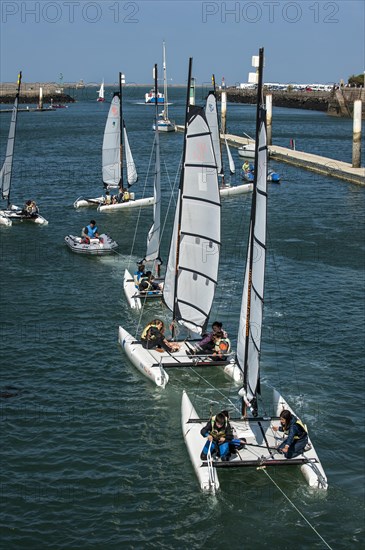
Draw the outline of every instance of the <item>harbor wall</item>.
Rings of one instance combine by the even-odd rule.
[[[302,109],[312,110],[326,112],[330,115],[342,117],[352,117],[353,113],[353,105],[355,100],[361,99],[363,103],[362,110],[362,118],[365,118],[365,92],[364,88],[339,88],[330,92],[300,91],[283,91],[275,90],[271,91],[273,106],[280,107]],[[256,104],[257,95],[255,90],[227,88],[227,100],[230,102],[248,104]]]

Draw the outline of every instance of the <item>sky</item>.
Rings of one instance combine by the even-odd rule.
[[[0,0],[0,82],[15,82],[19,70],[23,70],[23,82],[58,82],[62,73],[64,82],[76,82],[81,79],[86,83],[116,83],[119,70],[126,74],[126,83],[151,83],[153,64],[162,62],[162,41],[166,41],[168,79],[170,84],[183,84],[187,81],[188,58],[193,56],[193,74],[199,84],[210,82],[211,74],[215,74],[218,83],[223,75],[228,86],[248,81],[248,73],[252,71],[251,60],[261,46],[265,48],[265,82],[300,83],[334,83],[364,71],[365,29],[364,1],[360,0],[310,0],[284,1],[278,0],[218,1],[130,1],[108,0],[87,1],[81,0],[42,0],[34,1]]]

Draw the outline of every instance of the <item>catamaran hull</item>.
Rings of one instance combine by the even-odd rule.
[[[99,239],[91,239],[89,244],[82,242],[82,239],[80,237],[69,235],[65,237],[65,241],[68,247],[74,252],[79,254],[88,255],[96,255],[98,256],[111,254],[115,252],[118,247],[118,243],[112,240],[108,235],[102,234]]]
[[[129,306],[133,309],[141,310],[143,302],[162,298],[162,291],[158,290],[154,291],[149,291],[146,293],[142,293],[138,291],[135,286],[134,279],[130,273],[126,268],[124,275],[123,286],[124,290]],[[161,282],[160,280],[157,282]]]
[[[44,217],[39,214],[35,214],[34,216],[28,216],[23,213],[18,207],[13,206],[9,209],[0,211],[0,224],[11,226],[13,221],[25,221],[34,223],[40,225],[48,225],[48,221]]]
[[[104,196],[103,196],[95,198],[87,199],[80,197],[73,203],[74,208],[89,207],[97,207],[105,202],[105,200]]]
[[[185,391],[183,391],[181,409],[181,418],[183,435],[188,451],[193,467],[198,478],[201,490],[205,492],[213,492],[213,493],[219,489],[219,481],[216,469],[203,466],[203,461],[199,458],[205,442],[204,438],[201,436],[200,431],[204,426],[205,422],[190,423],[189,420],[197,420],[199,417],[188,396]]]
[[[136,341],[136,339],[121,327],[119,327],[118,340],[123,350],[133,365],[143,374],[161,388],[165,388],[169,378],[167,373],[159,363],[158,358],[153,354],[164,355],[157,352],[151,351],[144,349],[142,345]]]
[[[100,205],[97,209],[101,212],[112,212],[132,208],[145,207],[154,204],[154,197],[148,197],[141,199],[131,200],[127,202],[108,205]]]
[[[229,187],[230,186],[220,188],[220,195],[223,196],[229,196],[246,193],[251,192],[253,189],[253,184],[251,183],[246,183],[238,185]]]
[[[312,448],[305,453],[306,458],[316,461],[301,465],[300,467],[301,471],[307,482],[310,487],[317,489],[328,490],[328,485],[327,478],[319,458],[309,437],[308,436],[308,441]],[[276,416],[280,416],[281,411],[285,409],[289,411],[296,416],[297,416],[285,400],[278,391],[274,389],[273,392],[273,403]]]

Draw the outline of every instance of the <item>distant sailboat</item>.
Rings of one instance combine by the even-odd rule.
[[[99,95],[97,99],[97,102],[104,102],[105,100],[104,93],[104,80],[103,80],[100,86],[100,88],[97,92]]]
[[[49,222],[39,214],[38,209],[34,201],[28,199],[23,209],[11,204],[10,197],[15,141],[17,121],[19,99],[22,75],[20,71],[18,78],[16,96],[12,112],[7,144],[5,160],[0,173],[0,188],[2,199],[7,200],[7,205],[6,209],[0,211],[0,225],[12,226],[12,221],[30,221],[34,223],[46,225]]]
[[[107,189],[106,197],[102,196],[94,198],[86,199],[80,196],[74,203],[74,208],[96,206],[102,211],[111,211],[136,207],[147,206],[153,203],[153,197],[149,197],[135,200],[134,193],[130,193],[130,200],[119,202],[113,202],[107,198],[111,199],[109,191],[114,189],[118,191],[120,195],[127,187],[130,188],[138,179],[137,171],[133,158],[122,113],[122,74],[119,72],[120,83],[119,92],[115,92],[110,107],[105,127],[102,150],[102,172],[104,188]],[[124,165],[123,158],[125,157],[126,184],[125,186]]]
[[[163,68],[164,90],[164,98],[165,102],[164,104],[164,108],[157,123],[157,127],[158,131],[164,132],[168,132],[175,131],[175,123],[169,119],[168,112],[168,101],[167,82],[166,59],[165,42],[163,42]],[[154,123],[153,129],[155,129],[155,125]]]

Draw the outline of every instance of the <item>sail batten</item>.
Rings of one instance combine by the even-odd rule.
[[[220,201],[217,169],[210,129],[203,108],[190,106],[187,115],[185,142],[185,153],[173,231],[163,293],[164,301],[174,315],[173,319],[198,332],[202,330],[206,325],[214,297],[217,282],[220,245]]]

